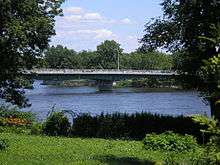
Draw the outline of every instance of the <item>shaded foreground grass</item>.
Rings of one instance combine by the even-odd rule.
[[[4,133],[0,134],[0,138],[7,139],[9,144],[9,148],[4,151],[0,151],[0,164],[23,164],[21,165],[30,164],[77,164],[82,165],[86,164],[91,165],[101,164],[118,165],[120,164],[131,165],[135,164],[140,165],[148,164],[150,165],[155,163],[153,162],[161,162],[167,159],[166,158],[168,153],[162,152],[148,151],[143,148],[142,142],[138,141],[107,140],[101,139],[92,139],[70,138],[53,137],[39,136],[22,135],[16,134]],[[183,159],[185,158],[189,159],[189,158],[192,153],[179,154],[175,154],[175,158],[181,162],[188,161]]]

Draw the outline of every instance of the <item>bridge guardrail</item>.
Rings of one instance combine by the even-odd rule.
[[[168,70],[126,70],[122,69],[120,70],[114,69],[108,70],[110,69],[34,69],[30,71],[28,71],[28,73],[32,72],[33,73],[91,73],[95,72],[100,73],[177,73],[176,71]]]

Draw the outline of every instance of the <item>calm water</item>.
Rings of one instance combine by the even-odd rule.
[[[27,90],[26,94],[32,104],[30,108],[24,110],[32,111],[36,113],[39,119],[44,119],[49,111],[54,105],[58,109],[72,110],[77,111],[81,113],[90,113],[95,115],[104,112],[112,113],[113,112],[125,112],[129,113],[140,112],[144,111],[145,112],[155,113],[167,115],[184,115],[201,114],[205,114],[209,115],[209,107],[203,103],[201,99],[197,96],[198,93],[191,91],[159,92],[145,92],[140,90],[128,89],[130,88],[116,89],[111,92],[98,92],[96,88],[88,87],[78,87],[72,88],[48,86],[44,86],[40,85],[41,81],[36,81],[34,84],[34,90]]]

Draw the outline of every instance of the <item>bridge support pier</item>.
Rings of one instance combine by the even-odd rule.
[[[107,80],[98,80],[97,82],[97,86],[99,91],[111,91],[113,87],[113,81]]]

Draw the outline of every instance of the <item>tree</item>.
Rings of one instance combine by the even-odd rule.
[[[205,96],[209,98],[210,102],[211,109],[213,110],[213,115],[216,116],[219,121],[220,121],[220,110],[219,112],[220,106],[220,52],[219,54],[208,59],[203,61],[204,65],[201,67],[200,71],[200,75],[204,81],[204,83],[206,86],[206,88],[202,88],[202,90]],[[204,36],[200,37],[200,38],[209,42],[215,47],[217,52],[219,52],[220,50],[220,23],[215,27],[216,26],[212,26],[212,31],[214,38],[208,38]]]
[[[101,68],[106,69],[116,69],[117,67],[118,56],[122,55],[123,49],[120,48],[120,44],[119,44],[113,40],[112,41],[106,40],[101,44],[97,46],[98,61]]]
[[[189,72],[195,74],[202,64],[202,59],[207,59],[217,54],[215,47],[207,41],[202,40],[198,37],[203,36],[212,38],[214,36],[211,32],[211,25],[217,25],[220,20],[220,9],[219,11],[220,3],[215,0],[205,1],[207,0],[191,0],[187,1],[175,0],[164,0],[164,2],[162,3],[164,14],[163,18],[158,18],[147,24],[145,30],[146,34],[144,36],[141,41],[143,44],[143,49],[148,50],[156,49],[156,48],[160,47],[170,50],[168,51],[176,52],[180,50],[185,52],[182,56],[183,60],[181,70]]]
[[[120,61],[121,61],[122,68],[128,69],[145,70],[168,70],[172,68],[173,66],[172,56],[157,52],[149,52],[145,53],[137,52],[133,52],[128,54],[123,54]]]
[[[58,69],[70,68],[69,69],[77,68],[78,62],[76,58],[77,54],[74,50],[70,50],[65,47],[61,46],[62,45],[58,45],[55,47],[53,46],[48,49],[45,54],[45,60],[49,68]]]
[[[22,85],[18,82],[18,77],[20,77],[22,73],[25,69],[31,69],[38,59],[36,58],[41,56],[43,51],[48,47],[48,42],[50,41],[50,37],[55,34],[54,26],[55,20],[55,16],[61,15],[62,11],[60,8],[61,5],[64,0],[21,0],[23,1],[15,0],[5,0],[0,2],[0,68],[0,97],[11,103],[16,104],[20,106],[27,106],[27,101],[23,95]]]
[[[99,62],[98,60],[98,56],[96,51],[83,51],[81,52],[78,53],[79,58],[78,56],[79,60],[79,65],[78,69],[96,69],[100,68]]]
[[[201,67],[201,76],[202,76],[204,81],[207,86],[207,87],[202,90],[207,97],[211,100],[211,104],[210,105],[213,110],[214,108],[213,115],[216,116],[219,120],[220,118],[220,110],[219,112],[220,106],[220,54],[217,56],[215,56],[209,59],[204,61],[205,65]],[[212,91],[212,93],[209,92]]]
[[[207,40],[201,39],[201,36],[209,38],[216,38],[216,34],[212,32],[213,30],[212,26],[217,27],[220,21],[220,4],[219,0],[164,0],[162,4],[164,14],[162,18],[158,18],[147,24],[145,30],[145,34],[141,41],[143,44],[141,50],[153,50],[157,48],[164,48],[170,51],[175,53],[180,52],[177,57],[178,61],[178,68],[181,73],[187,72],[189,75],[193,76],[196,83],[197,88],[204,87],[204,83],[200,83],[202,79],[198,73],[203,65],[205,60],[207,60],[218,54],[220,50],[215,48],[219,43],[214,44]],[[210,95],[217,90],[216,83],[210,83],[207,88]],[[216,109],[215,106],[211,106],[211,112],[213,116]],[[215,105],[214,101],[210,98],[210,105]]]

